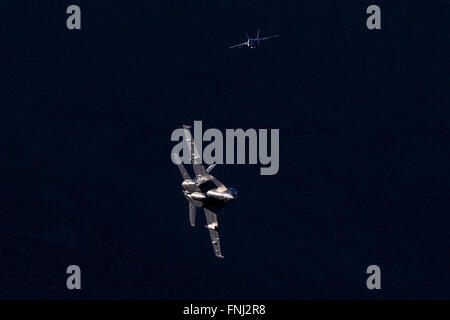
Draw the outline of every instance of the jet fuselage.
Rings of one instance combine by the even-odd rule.
[[[236,199],[237,195],[237,190],[233,188],[217,188],[215,184],[212,181],[213,177],[210,179],[204,179],[200,181],[190,180],[184,180],[182,184],[183,193],[187,200],[192,202],[198,207],[204,206],[209,208],[220,209],[224,207],[228,203]]]

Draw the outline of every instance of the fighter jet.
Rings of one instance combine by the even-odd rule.
[[[220,181],[210,174],[216,164],[212,164],[206,169],[201,163],[200,158],[190,131],[191,126],[183,125],[186,143],[187,142],[192,165],[196,176],[192,179],[186,170],[177,154],[173,153],[173,157],[178,167],[183,178],[182,187],[182,191],[189,204],[189,218],[191,226],[196,226],[196,216],[197,208],[203,207],[205,212],[207,225],[205,226],[209,231],[211,240],[216,257],[223,258],[221,251],[218,229],[218,224],[217,213],[229,203],[237,198],[237,190],[234,188],[228,188]]]
[[[229,47],[228,49],[238,48],[243,47],[245,46],[250,48],[253,49],[260,45],[260,42],[266,40],[273,38],[279,37],[279,35],[275,35],[266,37],[260,37],[260,30],[259,28],[257,34],[256,38],[254,38],[250,37],[246,32],[245,34],[247,38],[247,41],[240,44]]]

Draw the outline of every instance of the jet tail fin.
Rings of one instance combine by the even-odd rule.
[[[195,205],[190,202],[189,203],[189,218],[191,226],[195,226],[196,224],[196,210],[197,212]]]
[[[209,174],[216,166],[216,164],[213,164],[209,166],[206,170],[207,173]]]

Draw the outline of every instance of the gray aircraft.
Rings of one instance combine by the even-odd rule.
[[[195,178],[192,180],[176,153],[172,154],[175,160],[182,176],[184,180],[181,185],[185,197],[189,203],[189,218],[191,226],[196,226],[196,214],[197,208],[203,207],[205,212],[207,225],[205,226],[209,231],[213,247],[216,257],[223,258],[221,251],[218,229],[218,224],[217,213],[229,203],[237,198],[237,190],[233,188],[228,188],[220,181],[210,174],[216,164],[212,164],[206,169],[201,163],[200,158],[190,131],[190,126],[184,125],[185,140],[188,144],[188,148],[190,153],[191,163],[195,173]]]
[[[247,38],[247,41],[237,45],[232,46],[227,49],[230,49],[244,47],[248,47],[252,49],[255,48],[260,45],[261,41],[270,40],[268,39],[279,37],[279,35],[275,35],[266,37],[260,37],[260,30],[259,28],[257,34],[256,38],[254,38],[250,37],[246,32],[245,34]]]

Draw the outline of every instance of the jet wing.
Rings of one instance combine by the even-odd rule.
[[[236,45],[228,47],[228,49],[238,48],[239,47],[246,46],[247,44],[247,42],[246,42]]]
[[[190,130],[190,126],[184,126],[184,132],[186,140],[188,144],[188,149],[190,150],[191,156],[191,162],[196,176],[200,176],[208,174],[206,172],[206,171],[205,167],[201,164],[202,162],[194,141],[191,134]]]
[[[267,40],[273,38],[279,37],[279,35],[272,35],[274,36],[262,37],[264,38],[259,38],[259,40]]]
[[[219,234],[217,230],[218,226],[218,224],[217,215],[213,212],[205,208],[204,209],[207,223],[206,227],[208,228],[210,235],[213,247],[216,257],[223,258],[224,258],[221,253],[220,242]]]
[[[173,159],[177,165],[182,176],[184,180],[189,180],[191,179],[188,173],[184,167],[181,160],[177,154],[175,152],[173,155]]]

